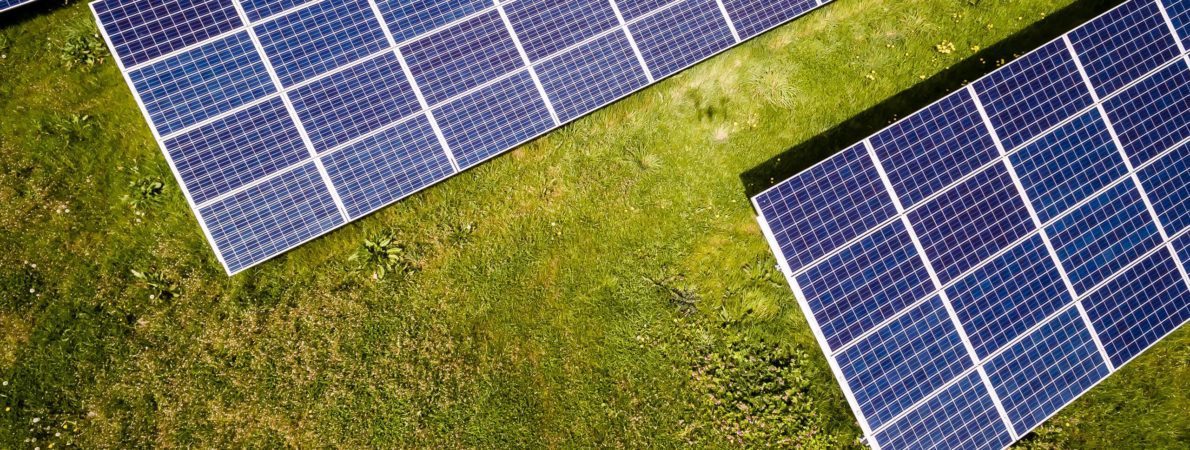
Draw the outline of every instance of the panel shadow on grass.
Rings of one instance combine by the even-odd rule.
[[[995,70],[994,61],[1010,61],[1041,46],[1123,2],[1119,0],[1080,0],[958,63],[838,125],[785,151],[740,175],[746,195],[750,198],[844,149],[885,128],[893,118],[898,120],[911,114],[973,81]]]

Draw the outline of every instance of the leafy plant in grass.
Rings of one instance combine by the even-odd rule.
[[[462,247],[468,243],[476,230],[477,226],[474,222],[461,222],[449,225],[446,238],[448,243],[457,247]]]
[[[131,270],[132,275],[140,281],[150,292],[149,299],[171,300],[176,297],[179,292],[179,288],[178,283],[158,270],[151,270],[145,271]]]
[[[134,210],[140,213],[147,208],[161,203],[165,185],[160,179],[153,177],[144,177],[129,183],[129,187],[131,192],[123,197],[124,201]]]
[[[68,145],[77,142],[85,140],[95,133],[98,126],[96,122],[92,116],[85,114],[73,113],[68,115],[55,113],[39,123],[39,129],[42,134],[61,138]]]
[[[728,331],[694,367],[692,373],[692,386],[696,393],[698,418],[696,426],[707,427],[734,444],[748,447],[809,448],[836,448],[852,439],[827,432],[827,420],[817,411],[811,386],[814,368],[805,352],[788,346],[769,343]]]
[[[91,30],[84,32],[76,32],[61,43],[58,49],[60,53],[59,57],[67,69],[82,69],[86,70],[98,65],[103,64],[106,58],[106,52],[102,39]]]
[[[377,234],[365,240],[360,248],[348,258],[360,264],[359,270],[371,272],[371,278],[378,280],[384,279],[390,273],[406,274],[412,272],[414,268],[413,259],[405,244],[399,240],[396,233],[390,230]]]

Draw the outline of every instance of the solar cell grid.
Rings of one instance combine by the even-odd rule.
[[[924,204],[918,209],[909,212],[908,216],[941,282],[945,284],[1034,230],[1029,214],[1006,170],[1000,164],[985,170]]]
[[[397,42],[401,43],[446,24],[462,19],[485,9],[493,7],[493,3],[488,0],[374,0],[382,14]]]
[[[956,329],[948,317],[941,300],[935,296],[837,355],[838,364],[870,426],[876,429],[905,409],[973,366]]]
[[[300,5],[319,0],[238,0],[239,3],[249,21],[253,22],[257,22],[275,15],[292,9]]]
[[[130,68],[175,51],[228,32],[243,25],[231,0],[100,0],[91,4],[96,16],[113,48],[113,52],[125,68]]]
[[[747,39],[755,36],[794,17],[805,13],[817,7],[819,3],[815,0],[723,0],[724,6],[741,37]]]
[[[972,372],[913,410],[879,433],[876,438],[882,449],[912,449],[925,448],[941,450],[999,450],[1012,443],[1012,438],[1005,425],[1000,419],[991,397],[977,373]]]
[[[1106,126],[1097,110],[1092,110],[1061,126],[1010,155],[1010,159],[1041,222],[1046,223],[1114,181],[1126,175],[1128,171]]]
[[[309,154],[295,126],[280,99],[275,98],[169,139],[164,144],[169,154],[195,203],[200,204],[309,158]]]
[[[1190,137],[1190,114],[1186,114],[1186,109],[1190,102],[1190,68],[1184,59],[1168,66],[1104,102],[1104,107],[1119,138],[1134,166],[1140,166],[1157,154],[1169,148],[1174,144]]]
[[[554,123],[549,111],[528,74],[521,72],[458,99],[435,110],[434,114],[449,146],[453,151],[460,167],[469,168],[500,153],[510,147],[530,139],[552,128]]]
[[[336,187],[351,218],[358,218],[446,177],[455,173],[452,166],[425,116],[419,115],[372,136],[321,157],[331,180]]]
[[[1166,234],[1172,236],[1190,228],[1190,144],[1182,144],[1173,151],[1159,158],[1138,172],[1138,177],[1160,220],[1165,229]]]
[[[998,155],[995,145],[987,131],[976,107],[966,90],[961,90],[900,121],[869,139],[904,207],[909,208],[979,167],[993,161]]]
[[[1063,283],[1062,276],[1050,257],[1040,235],[1035,235],[957,281],[945,291],[977,355],[981,358],[987,358],[1003,346],[1074,300]]]
[[[1128,362],[1146,348],[1190,319],[1190,290],[1181,277],[1169,252],[1164,248],[1149,256],[1081,301],[1093,323],[1114,365],[1118,367]]]
[[[309,163],[205,207],[200,212],[229,269],[235,271],[257,261],[262,257],[297,245],[343,223],[343,219],[314,164]]]
[[[1170,0],[1161,1],[1169,17],[1170,23],[1181,40],[1184,48],[1190,49],[1190,3],[1184,1]]]
[[[562,121],[569,121],[627,94],[648,84],[648,79],[633,51],[627,38],[623,33],[616,32],[605,35],[550,59],[537,63],[536,68],[544,89]]]
[[[878,173],[861,143],[848,149],[809,170],[802,176],[757,197],[757,205],[766,217],[772,218],[772,230],[779,240],[789,243],[781,248],[790,270],[797,271],[813,261],[824,256],[833,249],[876,227],[896,214],[896,208],[887,194]]]
[[[625,20],[631,21],[652,12],[672,4],[679,0],[612,0],[617,4]]]
[[[1171,36],[1158,7],[1154,1],[1131,1],[1071,32],[1070,39],[1093,85],[1100,96],[1105,97],[1178,56],[1180,52]]]
[[[734,44],[735,42],[727,23],[714,0],[681,0],[676,4],[642,19],[629,27],[646,62],[655,77],[660,78],[673,74]]]
[[[1036,51],[1012,62],[974,84],[977,94],[1006,150],[1012,150],[1094,103],[1073,60],[1063,42],[1055,41],[1040,48]]]
[[[254,27],[264,53],[269,58],[283,86],[291,86],[385,49],[389,46],[377,19],[373,13],[367,0],[324,0],[307,7],[266,22]]]
[[[161,135],[167,135],[276,92],[267,70],[246,33],[237,33],[130,72],[129,76],[155,126]]]
[[[1114,186],[1094,199],[1047,226],[1047,232],[1058,256],[1076,290],[1082,295],[1137,258],[1161,244],[1161,237],[1133,183],[1129,180]]]
[[[1018,433],[1022,434],[1030,430],[1056,411],[1108,375],[1109,371],[1077,309],[1070,308],[986,363],[986,371]]]
[[[1186,233],[1179,237],[1174,239],[1173,246],[1183,264],[1190,264],[1190,233]]]
[[[504,7],[512,26],[531,61],[536,61],[590,38],[620,26],[608,0],[574,0],[562,2],[554,0],[517,0]]]
[[[394,54],[386,53],[366,62],[299,88],[289,94],[298,117],[303,123],[316,150],[320,152],[332,149],[352,139],[397,121],[418,111],[420,106]]]
[[[932,281],[904,225],[898,220],[812,267],[797,278],[803,294],[808,300],[830,348],[835,350],[878,325],[915,302],[923,299],[934,290]]]
[[[36,0],[0,0],[0,13],[19,6],[31,3]]]
[[[524,68],[524,64],[498,12],[490,11],[402,46],[402,52],[427,102],[434,105],[508,73]]]

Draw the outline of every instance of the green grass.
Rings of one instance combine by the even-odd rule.
[[[125,447],[615,447],[854,446],[858,428],[756,226],[748,196],[832,153],[1108,8],[1114,2],[1059,0],[843,0],[477,168],[231,279],[214,258],[111,58],[94,65],[94,27],[84,4],[51,2],[0,19],[0,92],[0,382],[0,448]],[[1058,415],[1022,446],[1034,448],[1182,448],[1190,439],[1190,333],[1181,329]],[[402,249],[399,268],[374,281],[359,252],[366,239],[392,232]],[[952,42],[955,52],[938,53],[941,43]]]

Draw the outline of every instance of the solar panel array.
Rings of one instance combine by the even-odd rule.
[[[1182,0],[1134,0],[1116,8],[754,198],[761,225],[870,444],[878,448],[1005,448],[1190,318],[1190,282],[1186,270],[1190,255],[1190,106],[1190,2]]]
[[[205,0],[100,0],[91,4],[100,26],[206,234],[229,273],[235,273],[457,173],[821,5],[829,0]]]
[[[32,3],[37,0],[0,0],[0,12],[4,12],[23,5]]]

